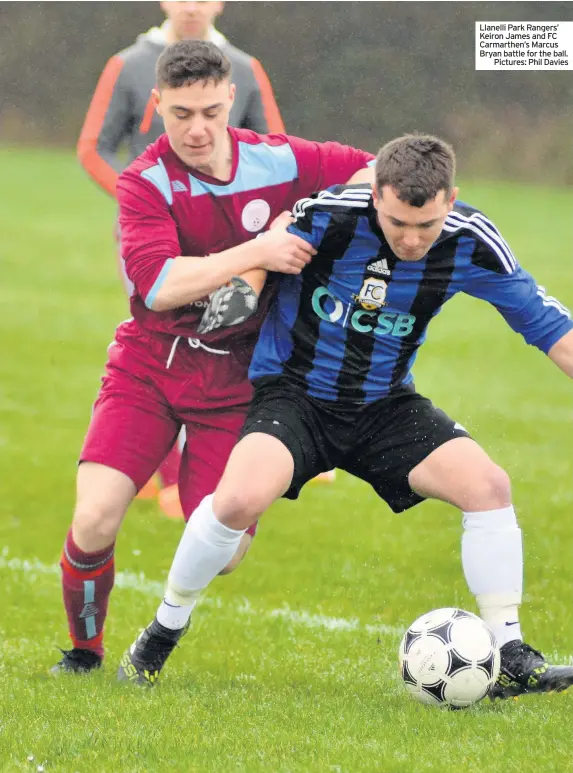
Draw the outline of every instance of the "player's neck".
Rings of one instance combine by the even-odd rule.
[[[232,145],[231,136],[227,133],[226,142],[223,148],[216,158],[212,159],[208,164],[193,167],[203,175],[207,175],[223,182],[227,182],[231,179],[233,164]]]
[[[165,36],[166,42],[168,45],[188,39],[186,38],[178,37],[176,34],[172,24],[166,26]],[[203,34],[195,36],[193,39],[196,40],[208,41],[210,38],[210,30],[208,27]]]

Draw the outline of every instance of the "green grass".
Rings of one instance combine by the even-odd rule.
[[[73,506],[75,463],[114,328],[128,314],[116,272],[112,231],[115,205],[84,177],[71,154],[3,149],[0,158],[3,177],[0,394],[0,610],[0,770],[92,773],[261,771],[404,772],[448,769],[462,773],[563,773],[573,766],[571,728],[572,694],[542,696],[492,705],[486,701],[466,712],[446,713],[416,705],[404,692],[396,668],[399,631],[420,614],[436,606],[453,605],[474,609],[459,566],[460,516],[454,509],[433,501],[397,517],[362,482],[341,474],[333,487],[308,486],[297,503],[279,502],[265,518],[249,557],[234,575],[216,580],[194,619],[195,627],[168,664],[160,688],[150,692],[121,689],[113,679],[122,650],[152,615],[182,526],[160,518],[154,503],[134,503],[118,541],[117,560],[121,583],[112,596],[107,632],[108,654],[105,671],[85,678],[55,680],[46,674],[67,639],[56,565]],[[526,596],[521,620],[528,639],[556,659],[571,660],[573,652],[572,582],[573,578],[571,384],[552,364],[513,334],[493,309],[469,298],[455,298],[434,323],[416,368],[418,387],[465,426],[511,474],[526,547]],[[482,208],[496,221],[524,266],[565,304],[573,304],[571,194],[557,189],[466,183],[460,196]]]

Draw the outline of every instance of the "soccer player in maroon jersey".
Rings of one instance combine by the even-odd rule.
[[[157,62],[157,108],[167,131],[123,172],[117,184],[123,256],[127,273],[136,288],[130,300],[133,318],[121,324],[110,347],[106,370],[80,457],[75,511],[61,559],[64,602],[73,646],[53,669],[83,673],[101,665],[103,656],[103,629],[114,578],[114,544],[128,505],[165,456],[184,424],[188,437],[181,464],[179,486],[184,513],[189,514],[216,487],[243,424],[252,392],[246,373],[261,324],[273,294],[272,275],[262,291],[256,313],[243,324],[202,335],[196,331],[211,293],[235,277],[255,269],[296,274],[310,261],[314,251],[307,242],[277,227],[254,239],[304,195],[349,178],[372,162],[372,155],[337,143],[318,143],[280,134],[264,135],[228,126],[234,95],[229,61],[212,42],[182,41],[167,47]],[[225,571],[231,571],[245,554],[253,537],[247,533]]]
[[[166,45],[185,39],[208,40],[216,44],[225,54],[231,63],[236,93],[229,119],[231,125],[250,129],[262,133],[284,133],[284,126],[268,77],[259,61],[234,46],[213,26],[216,19],[223,11],[224,2],[175,2],[161,2],[161,7],[167,18],[160,28],[154,27],[138,37],[135,43],[112,57],[105,66],[91,101],[78,142],[78,157],[85,170],[103,189],[115,197],[117,180],[120,172],[126,165],[120,150],[127,147],[127,163],[132,161],[163,133],[163,122],[155,110],[152,92],[155,82],[155,63]],[[157,497],[162,513],[171,518],[182,517],[177,484],[182,445],[184,440],[184,430],[154,476],[138,493],[138,499]],[[134,287],[126,275],[123,262],[118,253],[120,273],[128,298]]]

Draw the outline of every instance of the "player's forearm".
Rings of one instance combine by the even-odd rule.
[[[232,277],[246,274],[257,267],[258,255],[251,241],[230,249],[204,258],[196,257],[178,257],[171,262],[165,275],[159,277],[146,299],[146,303],[152,310],[160,312],[175,309],[200,299],[230,281]]]
[[[570,330],[549,349],[548,354],[549,358],[569,377],[573,378],[573,330]]]
[[[266,282],[268,273],[265,269],[259,268],[255,268],[241,275],[241,278],[248,283],[259,297]],[[275,218],[271,224],[270,230],[279,228],[285,230],[294,221],[290,211],[285,211]]]
[[[265,284],[268,273],[267,270],[256,268],[241,274],[241,278],[250,285],[257,295],[260,295]]]

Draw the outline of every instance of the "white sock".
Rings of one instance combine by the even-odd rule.
[[[522,639],[518,611],[522,596],[523,572],[522,538],[513,506],[490,511],[463,513],[462,563],[468,587],[475,596],[482,617],[492,631],[500,646],[511,640]]]
[[[196,603],[199,594],[226,565],[235,554],[245,530],[234,530],[218,521],[212,509],[213,495],[204,498],[192,515],[185,529],[179,544],[169,573],[165,597],[157,612],[157,619],[163,625],[174,630],[184,627]]]
[[[169,603],[165,597],[157,610],[156,617],[160,625],[172,630],[179,630],[185,627],[189,619],[196,602],[186,605],[176,605]]]

